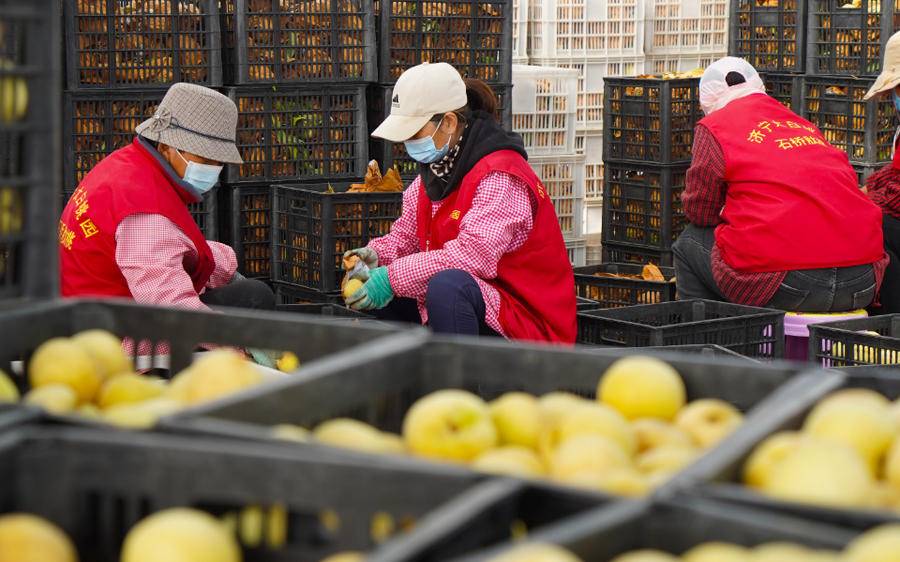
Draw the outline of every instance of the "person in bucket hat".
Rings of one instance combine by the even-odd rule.
[[[235,251],[225,244],[206,240],[187,206],[199,202],[215,187],[225,164],[242,164],[242,159],[236,145],[237,107],[228,97],[202,86],[180,83],[170,88],[151,118],[136,127],[137,136],[130,145],[107,156],[86,175],[65,206],[58,227],[61,289],[62,297],[125,297],[143,304],[205,309],[211,306],[236,306],[252,308],[274,308],[274,297],[270,289],[260,281],[244,279],[238,272]]]
[[[703,298],[788,311],[814,313],[843,312],[865,308],[875,300],[887,260],[882,246],[879,209],[862,194],[846,153],[830,145],[817,127],[765,93],[765,84],[751,64],[737,57],[724,57],[706,68],[699,84],[699,102],[705,114],[694,130],[691,165],[686,174],[682,201],[684,213],[689,223],[672,247],[679,299]]]
[[[449,63],[424,64],[406,70],[393,89],[390,114],[372,135],[404,145],[409,156],[419,162],[419,175],[404,192],[402,213],[387,236],[370,241],[367,247],[353,250],[344,256],[357,255],[368,267],[352,271],[365,284],[346,301],[352,308],[372,311],[382,319],[428,324],[435,332],[471,335],[498,335],[517,340],[575,343],[576,307],[572,269],[552,201],[529,164],[521,137],[504,129],[496,120],[497,98],[484,82],[463,78]]]
[[[866,181],[866,189],[871,200],[880,207],[883,213],[882,224],[885,250],[890,258],[890,262],[886,270],[881,293],[882,313],[900,313],[900,158],[897,151],[897,145],[900,138],[900,127],[894,133],[892,145],[891,162],[869,176]],[[866,101],[878,97],[891,99],[895,109],[900,113],[900,31],[889,38],[884,51],[882,71],[865,96]]]

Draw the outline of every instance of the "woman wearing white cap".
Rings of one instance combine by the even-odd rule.
[[[140,303],[204,309],[209,305],[274,308],[274,296],[262,282],[243,279],[237,272],[235,252],[223,243],[207,242],[188,210],[188,204],[199,202],[217,183],[224,163],[243,163],[235,143],[238,113],[234,102],[216,91],[196,85],[178,84],[171,87],[153,117],[137,127],[134,143],[109,155],[87,174],[65,206],[58,228],[62,296],[67,297],[129,297]]]
[[[573,274],[552,202],[526,160],[527,156],[520,136],[503,130],[494,116],[498,102],[489,87],[478,80],[465,80],[447,63],[423,64],[405,71],[393,89],[391,114],[372,135],[404,144],[409,155],[420,163],[420,174],[404,193],[402,216],[394,223],[390,235],[371,241],[367,247],[347,252],[359,256],[370,268],[365,285],[347,301],[352,308],[376,311],[381,318],[427,323],[435,332],[473,335],[498,334],[510,339],[574,343],[576,330],[576,310]]]
[[[883,230],[885,249],[890,257],[890,263],[886,270],[881,293],[882,313],[900,313],[900,154],[897,150],[897,144],[900,139],[900,128],[894,133],[892,152],[892,161],[867,179],[866,187],[870,198],[883,210]],[[900,113],[900,31],[889,39],[885,48],[883,70],[865,97],[866,101],[878,95],[890,96],[896,109]]]
[[[763,83],[753,66],[740,58],[726,57],[707,67],[700,82],[700,102],[706,117],[696,126],[691,165],[682,199],[684,211],[690,223],[673,247],[679,298],[705,298],[799,312],[843,312],[868,307],[875,299],[887,259],[882,246],[880,212],[858,188],[857,179],[845,153],[829,145],[818,128],[766,94]]]

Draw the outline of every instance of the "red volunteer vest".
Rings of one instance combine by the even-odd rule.
[[[194,197],[172,181],[158,161],[135,139],[133,144],[114,152],[98,164],[83,180],[64,208],[58,228],[61,284],[62,297],[133,297],[115,259],[116,243],[115,234],[120,222],[130,215],[142,213],[162,215],[179,227],[192,241],[200,258],[188,272],[198,293],[204,288],[214,268],[214,257],[202,233],[190,214],[187,204],[195,201]]]
[[[725,180],[728,186],[725,206],[721,213],[722,223],[716,229],[716,243],[726,263],[739,272],[771,272],[855,266],[874,263],[881,259],[884,253],[880,210],[858,188],[858,181],[845,153],[829,144],[816,126],[793,113],[776,100],[766,95],[758,94],[736,100],[700,121],[715,137],[722,148],[726,164]]]
[[[537,203],[533,228],[527,240],[521,248],[502,257],[498,265],[497,278],[487,281],[500,292],[501,302],[499,320],[509,338],[517,340],[551,342],[573,344],[576,337],[576,304],[573,272],[553,205],[537,176],[522,156],[512,150],[501,150],[482,158],[463,179],[459,187],[443,201],[436,214],[432,218],[432,203],[422,187],[418,197],[417,228],[421,251],[437,250],[458,236],[460,222],[471,207],[479,184],[485,176],[492,172],[501,171],[519,178],[529,186]]]

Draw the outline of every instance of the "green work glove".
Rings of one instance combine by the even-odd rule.
[[[386,267],[380,267],[370,270],[368,281],[347,300],[347,305],[352,309],[359,311],[366,311],[374,309],[381,309],[388,305],[394,297],[394,293],[390,285],[387,269]]]
[[[348,251],[343,254],[343,258],[346,259],[353,255],[357,256],[367,265],[369,269],[374,269],[378,267],[378,257],[376,252],[369,248],[365,247],[363,248],[359,248]]]

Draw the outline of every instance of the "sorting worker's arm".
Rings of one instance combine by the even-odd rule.
[[[724,179],[725,173],[725,161],[724,154],[718,142],[705,126],[698,125],[695,130],[691,166],[687,172],[685,189],[682,198],[684,212],[689,221],[696,226],[707,227],[717,226],[721,221],[720,213],[725,203],[727,185]]]

